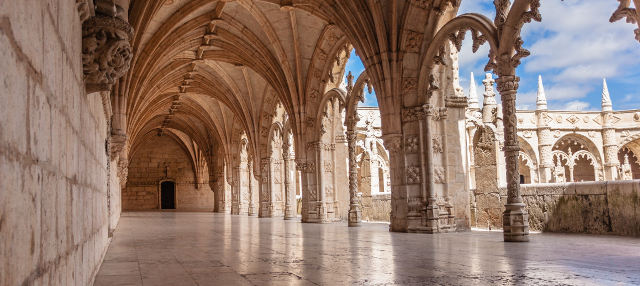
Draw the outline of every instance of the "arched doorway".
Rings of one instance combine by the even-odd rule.
[[[161,198],[161,209],[175,209],[175,183],[171,181],[163,181],[160,186]]]

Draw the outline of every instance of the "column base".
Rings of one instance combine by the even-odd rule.
[[[348,226],[351,227],[358,227],[362,225],[362,218],[361,211],[358,204],[351,204],[350,206],[348,222]]]
[[[506,204],[505,206],[506,210],[503,214],[503,232],[505,242],[529,242],[529,231],[528,214],[525,208],[526,205],[523,203],[513,203],[511,204]]]
[[[284,218],[285,220],[289,220],[293,219],[294,216],[292,214],[292,208],[289,204],[289,206],[285,206],[285,213]]]

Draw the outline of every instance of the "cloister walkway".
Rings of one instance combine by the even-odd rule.
[[[477,231],[435,235],[421,234],[390,233],[386,224],[365,224],[359,228],[348,228],[346,223],[322,224],[304,224],[297,220],[285,221],[280,218],[261,218],[205,212],[158,212],[124,212],[96,279],[95,285],[391,285],[424,285],[428,284],[461,285],[530,284],[548,285],[559,284],[601,285],[625,283],[640,284],[640,239],[627,237],[559,234],[532,234],[530,243],[506,243],[502,241],[502,233]]]

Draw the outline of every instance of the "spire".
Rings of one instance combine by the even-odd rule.
[[[476,85],[473,73],[471,73],[471,77],[469,91],[469,97],[468,101],[470,110],[471,109],[479,109],[477,92],[476,87]]]
[[[490,73],[486,73],[485,78],[486,79],[482,81],[485,87],[484,99],[483,106],[490,105],[497,105],[495,98],[495,94],[494,90],[493,85],[495,82],[492,78],[492,74]]]
[[[537,104],[537,110],[547,110],[547,104],[546,97],[541,77],[539,74],[538,86],[537,97],[536,106]]]
[[[612,104],[609,93],[605,78],[604,80],[603,78],[603,82],[602,101],[602,111],[612,111]]]

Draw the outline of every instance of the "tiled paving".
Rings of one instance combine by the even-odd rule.
[[[523,284],[554,285],[558,284],[587,285],[640,284],[640,238],[608,236],[557,234],[532,234],[530,243],[503,243],[501,232],[488,232],[478,231],[437,235],[421,234],[390,233],[386,224],[366,224],[359,228],[348,228],[346,223],[324,224],[304,224],[297,220],[285,221],[280,218],[262,218],[203,212],[124,212],[94,285],[361,285],[486,285]]]

